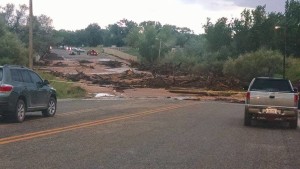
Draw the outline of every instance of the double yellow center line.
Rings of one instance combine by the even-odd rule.
[[[108,118],[94,121],[72,125],[64,127],[57,128],[41,131],[24,134],[20,135],[3,138],[0,139],[0,145],[12,143],[31,139],[36,138],[38,138],[55,134],[73,130],[89,127],[94,126],[101,125],[118,121],[135,118],[152,114],[176,109],[184,107],[190,106],[197,103],[193,102],[195,103],[189,103],[182,105],[174,105],[146,111],[124,115],[113,117]]]

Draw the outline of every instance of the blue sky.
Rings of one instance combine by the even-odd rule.
[[[33,0],[33,11],[34,15],[44,14],[52,18],[54,28],[57,29],[76,30],[85,28],[91,23],[98,23],[103,29],[109,24],[113,24],[124,18],[139,23],[143,21],[158,21],[165,24],[175,25],[179,27],[187,27],[193,30],[196,34],[204,32],[202,27],[206,22],[206,18],[208,17],[215,21],[221,17],[225,17],[232,18],[239,17],[241,12],[246,8],[252,9],[259,5],[265,5],[268,12],[274,11],[283,12],[284,8],[285,0],[202,0],[86,0],[82,1],[76,0]],[[8,3],[21,4],[28,4],[30,0],[0,0],[0,6],[4,6]]]

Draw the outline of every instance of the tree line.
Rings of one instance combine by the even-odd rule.
[[[209,17],[203,27],[205,33],[197,35],[190,29],[185,27],[181,28],[176,26],[167,24],[163,25],[159,22],[153,21],[146,21],[139,23],[125,19],[119,21],[104,28],[95,23],[90,24],[84,29],[74,31],[62,30],[55,30],[52,26],[52,19],[46,15],[34,16],[33,36],[34,50],[37,54],[42,55],[46,53],[49,46],[57,46],[61,45],[76,46],[89,46],[94,47],[101,45],[105,47],[109,47],[113,45],[120,47],[126,46],[136,50],[139,56],[139,62],[150,69],[163,69],[170,68],[169,72],[181,74],[212,76],[228,76],[240,78],[244,80],[248,80],[255,76],[270,76],[279,75],[283,72],[282,61],[283,56],[287,56],[287,69],[295,67],[295,58],[300,58],[300,2],[297,0],[287,0],[285,4],[285,12],[266,12],[266,6],[258,6],[254,9],[245,9],[241,14],[239,18],[219,18],[214,24]],[[0,9],[0,64],[7,63],[21,63],[26,64],[26,52],[28,44],[28,7],[25,5],[20,5],[18,9],[12,4],[8,4]]]

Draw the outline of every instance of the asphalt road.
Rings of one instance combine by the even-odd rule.
[[[0,168],[7,169],[32,169],[36,168],[41,169],[120,169],[205,169],[287,169],[300,169],[300,135],[299,128],[295,130],[289,129],[285,123],[277,123],[257,122],[251,127],[243,127],[243,112],[244,108],[242,104],[233,104],[218,102],[208,102],[186,101],[167,99],[141,99],[137,100],[59,100],[58,112],[54,118],[42,118],[40,112],[27,114],[25,122],[21,124],[13,124],[0,119]]]

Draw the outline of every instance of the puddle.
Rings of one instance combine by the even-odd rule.
[[[95,96],[95,98],[106,97],[113,97],[115,96],[107,93],[97,93]]]
[[[130,69],[131,68],[126,67],[124,68],[115,68],[105,69],[108,71],[116,73],[122,73]]]
[[[101,58],[103,59],[98,59],[99,62],[104,62],[113,61],[110,59]]]

